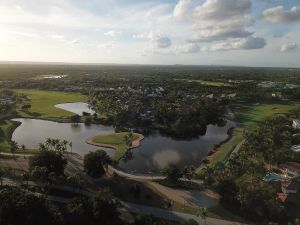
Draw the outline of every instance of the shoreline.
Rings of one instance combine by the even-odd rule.
[[[100,147],[113,149],[115,152],[116,155],[117,150],[116,146],[111,144],[97,143],[92,140],[94,137],[91,138],[86,140],[85,143],[91,145]],[[124,154],[123,153],[122,158],[125,153],[126,154],[127,151],[138,147],[141,145],[141,141],[145,138],[144,135],[140,134],[137,133],[137,134],[139,137],[133,141],[132,140],[132,145],[124,151]]]

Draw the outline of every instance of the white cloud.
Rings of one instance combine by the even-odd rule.
[[[151,38],[151,43],[153,47],[160,48],[166,48],[170,47],[172,43],[171,42],[170,38],[169,38],[165,36],[156,35]]]
[[[192,53],[198,53],[200,50],[200,48],[198,44],[193,43],[189,43],[184,45],[179,46],[176,48],[176,52],[181,53],[187,53],[185,54]]]
[[[192,1],[190,0],[180,0],[176,6],[175,6],[172,17],[177,20],[182,20],[190,18],[191,14],[190,13],[192,9]]]
[[[295,51],[298,47],[299,46],[295,43],[283,43],[285,44],[281,45],[280,50],[282,52],[288,52]]]
[[[263,12],[263,17],[264,19],[274,23],[286,23],[291,22],[300,21],[300,5],[298,6],[294,6],[289,10],[287,10],[285,11],[283,6],[279,6],[267,9],[264,11]]]
[[[211,46],[211,50],[216,51],[236,50],[242,50],[240,49],[246,50],[257,49],[264,48],[264,47],[266,44],[264,38],[249,36],[251,37],[244,38],[240,38],[234,39],[227,41],[218,43]]]
[[[246,29],[254,24],[253,20],[250,15],[251,9],[251,0],[238,0],[240,1],[232,0],[206,0],[203,4],[197,7],[194,12],[195,24],[194,26],[195,30],[195,34],[188,40],[192,42],[225,40],[229,38],[241,38],[248,37],[254,33]]]
[[[121,35],[122,33],[122,31],[119,31],[111,30],[103,34],[106,36],[117,37]]]

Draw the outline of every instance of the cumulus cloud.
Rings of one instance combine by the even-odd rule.
[[[279,6],[267,9],[264,11],[263,12],[263,17],[264,19],[274,23],[286,23],[291,22],[300,21],[300,5],[298,6],[294,6],[289,10],[284,10],[284,8],[283,6]]]
[[[211,50],[216,51],[236,50],[241,50],[241,49],[245,50],[258,49],[263,48],[266,44],[266,42],[264,38],[250,36],[250,37],[245,38],[241,38],[233,39],[228,41],[222,42],[212,45]]]
[[[166,37],[167,36],[153,35],[155,36],[151,37],[151,44],[153,47],[160,48],[166,48],[170,47],[172,43],[171,42],[170,38]]]
[[[194,14],[196,21],[194,26],[196,31],[193,37],[188,40],[193,42],[206,41],[211,41],[224,40],[230,38],[241,38],[249,36],[254,33],[246,29],[253,24],[253,20],[250,15],[251,7],[251,0],[226,0],[228,1],[220,0],[207,0],[201,5],[196,8]]]
[[[104,33],[105,36],[117,37],[121,35],[123,33],[121,31],[117,31],[111,30],[109,31]]]
[[[288,52],[295,51],[298,47],[299,46],[295,43],[283,43],[285,44],[281,45],[280,50],[282,52]]]
[[[192,1],[190,0],[180,0],[176,6],[175,6],[172,17],[177,20],[181,20],[188,19],[191,15],[190,13],[192,9],[191,10],[192,5]]]
[[[232,38],[245,38],[253,35],[253,32],[248,29],[255,23],[251,16],[251,0],[238,0],[240,1],[232,0],[207,0],[202,4],[195,7],[191,7],[191,0],[180,0],[174,9],[173,14],[174,18],[186,19],[188,18],[192,21],[193,25],[193,33],[186,41],[195,43],[204,41],[209,42],[220,41]]]
[[[176,48],[176,52],[181,53],[189,54],[190,53],[196,53],[200,51],[200,48],[198,44],[193,43],[189,43],[181,46],[179,46]]]

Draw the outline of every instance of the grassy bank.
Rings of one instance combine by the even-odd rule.
[[[19,122],[8,120],[2,120],[4,121],[0,121],[0,152],[11,153],[11,138],[12,134],[14,131],[20,124]],[[18,150],[14,153],[19,154],[30,154],[34,153],[35,150],[31,150],[27,149],[26,150],[24,153],[22,150]]]
[[[18,110],[19,116],[27,118],[39,118],[46,119],[63,120],[75,114],[68,111],[61,109],[55,107],[56,104],[74,102],[86,101],[87,97],[79,93],[69,93],[52,91],[30,90],[15,90],[19,93],[26,95],[30,99],[29,102],[31,104],[31,108],[26,112]]]
[[[261,122],[265,121],[266,119],[276,115],[284,114],[297,107],[300,107],[300,102],[282,102],[280,103],[268,103],[258,104],[242,105],[238,105],[232,106],[232,111],[234,112],[236,119],[235,119],[239,125],[234,131],[231,139],[227,142],[219,147],[216,152],[211,157],[211,163],[215,163],[220,161],[224,161],[231,153],[234,149],[243,139],[243,131],[250,128],[254,125]]]
[[[91,144],[97,145],[98,146],[112,148],[116,150],[116,152],[114,156],[113,155],[113,159],[117,160],[121,158],[124,155],[128,148],[125,141],[125,136],[129,134],[128,132],[123,132],[114,134],[108,135],[106,135],[96,136],[89,140],[88,142]],[[139,144],[139,139],[140,141],[143,137],[143,135],[135,133],[133,135],[133,142],[132,147],[137,147]],[[138,141],[138,143],[134,142],[137,141]]]

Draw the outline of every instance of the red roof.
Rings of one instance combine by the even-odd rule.
[[[285,202],[286,198],[287,200],[288,195],[283,193],[277,193],[277,199],[281,201],[281,202]]]

